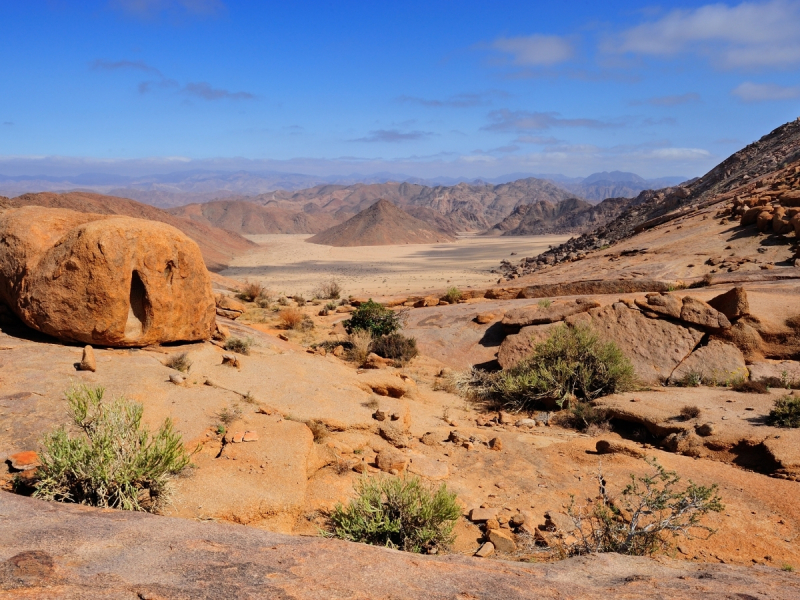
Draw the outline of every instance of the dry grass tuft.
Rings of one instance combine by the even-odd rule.
[[[299,325],[303,322],[304,316],[302,312],[296,308],[289,307],[282,310],[278,313],[278,316],[282,326],[288,329],[297,329]]]

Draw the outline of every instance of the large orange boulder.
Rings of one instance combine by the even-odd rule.
[[[215,311],[210,278],[197,245],[179,230],[163,223],[128,217],[109,216],[29,206],[5,211],[0,214],[0,298],[30,327],[63,340],[117,347],[143,346],[156,343],[209,339],[214,329]]]

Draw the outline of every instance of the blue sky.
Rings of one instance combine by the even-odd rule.
[[[322,175],[389,172],[422,176],[495,176],[515,172],[584,175],[601,170],[630,170],[647,177],[700,175],[733,152],[800,114],[800,0],[735,3],[673,2],[663,5],[629,2],[469,2],[429,1],[239,2],[220,0],[109,0],[90,2],[0,0],[0,22],[4,23],[0,67],[0,173],[7,175],[100,172],[138,174],[197,168],[276,170]]]

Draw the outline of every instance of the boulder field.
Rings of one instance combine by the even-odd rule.
[[[64,341],[115,347],[145,346],[156,343],[210,339],[214,325],[215,309],[210,278],[197,245],[179,230],[163,223],[128,217],[110,216],[30,206],[0,212],[0,297],[27,326]]]

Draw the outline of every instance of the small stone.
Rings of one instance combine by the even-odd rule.
[[[365,462],[362,460],[361,462],[357,462],[353,467],[353,470],[358,473],[363,474],[367,472],[368,468]]]
[[[439,438],[440,437],[432,432],[428,432],[420,438],[421,442],[427,446],[435,447],[440,445]]]
[[[488,324],[495,320],[496,316],[495,314],[490,312],[480,313],[475,317],[475,321],[479,324]]]
[[[77,367],[78,370],[83,371],[87,371],[96,372],[96,361],[92,346],[88,345],[84,347],[81,361],[80,362]]]
[[[497,529],[493,529],[488,532],[487,538],[495,547],[499,551],[509,553],[516,551],[516,544],[512,533],[508,531]]]
[[[484,542],[478,550],[474,555],[478,557],[485,558],[491,556],[494,552],[495,548],[493,542]]]
[[[515,420],[513,415],[507,412],[501,411],[499,414],[499,423],[503,425],[508,425],[513,424]]]
[[[372,417],[376,420],[381,422],[386,420],[386,415],[385,411],[377,410],[373,413]]]
[[[185,382],[185,378],[181,375],[176,373],[177,374],[171,374],[169,377],[169,381],[174,384],[177,385],[181,385]]]
[[[480,507],[482,508],[475,508],[471,509],[470,513],[469,518],[472,522],[484,522],[490,519],[494,519],[498,513],[498,509],[496,508]]]
[[[500,527],[500,523],[499,519],[495,518],[487,519],[487,520],[485,524],[486,531],[489,531],[493,529],[499,529]]]
[[[404,448],[408,447],[408,437],[396,426],[388,423],[380,426],[379,431],[380,436],[397,448]]]
[[[396,421],[400,420],[400,414],[396,412],[394,414],[393,412],[390,416],[391,421]]]
[[[498,437],[494,437],[496,438],[492,438],[489,442],[489,447],[493,450],[498,451],[502,450],[502,440]]]
[[[254,442],[259,440],[257,432],[253,431],[246,431],[243,436],[242,438],[242,442]]]
[[[34,451],[23,451],[8,456],[7,460],[11,465],[12,468],[18,471],[26,471],[37,468],[41,464],[38,453]]]
[[[473,450],[474,446],[474,443],[471,441],[465,441],[462,445],[465,449],[469,450]]]
[[[234,443],[239,443],[243,442],[244,432],[238,431],[240,432],[234,432],[231,437],[231,442]]]
[[[344,354],[344,347],[341,345],[337,345],[334,349],[332,353],[334,357],[342,357]]]
[[[284,333],[279,333],[277,337],[282,340],[285,341],[289,341],[289,336]]]
[[[709,422],[699,426],[695,429],[696,433],[700,436],[707,437],[713,435],[715,431],[714,423]]]
[[[238,358],[235,354],[227,353],[222,354],[222,364],[237,368],[241,366]]]
[[[366,368],[377,369],[384,369],[390,365],[391,361],[380,356],[374,353],[369,353],[365,362],[363,366]]]
[[[519,420],[514,424],[518,427],[526,428],[535,427],[536,425],[536,420],[528,418],[523,419]]]
[[[379,469],[385,472],[390,472],[392,471],[401,472],[405,470],[409,460],[403,455],[390,450],[383,450],[376,455],[375,463]]]

